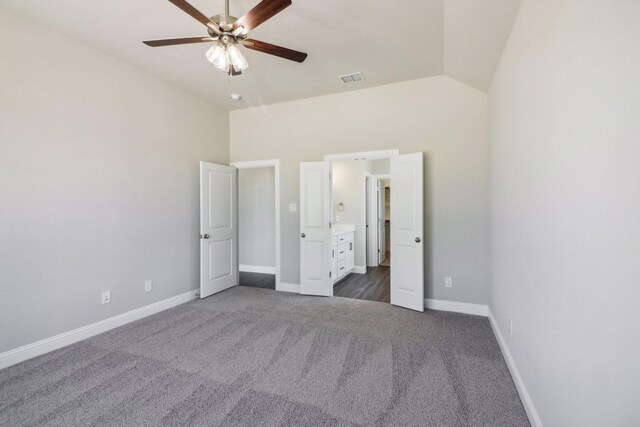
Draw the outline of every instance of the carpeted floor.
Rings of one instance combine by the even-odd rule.
[[[162,425],[261,425],[528,426],[528,421],[487,318],[433,311],[418,313],[381,303],[339,298],[308,297],[262,289],[237,287],[206,299],[194,301],[59,350],[0,371],[0,426],[44,425],[69,426],[109,425],[120,426]]]

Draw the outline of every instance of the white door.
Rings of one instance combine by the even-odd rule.
[[[320,162],[304,162],[300,164],[300,259],[301,281],[301,294],[329,296],[333,296],[332,263],[331,253],[332,249],[331,223],[332,219],[332,199],[331,163],[326,161]]]
[[[424,261],[423,252],[423,157],[422,153],[414,153],[391,158],[391,181],[396,189],[403,189],[391,193],[391,242],[391,304],[397,305],[419,311],[424,311],[424,274],[423,265]]]
[[[385,219],[385,188],[383,180],[378,180],[378,204],[377,209],[378,215],[378,265],[385,261],[386,255],[386,235],[385,231],[386,226]]]
[[[205,162],[200,162],[201,220],[201,274],[200,297],[204,298],[238,284],[238,276],[237,247],[238,237],[236,203],[237,170],[232,167]]]

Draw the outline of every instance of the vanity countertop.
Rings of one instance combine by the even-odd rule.
[[[332,233],[334,236],[340,234],[351,232],[355,232],[355,225],[353,224],[334,224],[332,229]]]

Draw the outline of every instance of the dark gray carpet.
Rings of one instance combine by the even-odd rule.
[[[439,312],[418,313],[381,303],[339,298],[308,297],[255,288],[237,287],[206,299],[194,301],[51,353],[0,371],[0,426],[45,425],[68,426],[108,425],[121,426],[161,425],[315,425],[528,426],[527,419],[487,318]]]

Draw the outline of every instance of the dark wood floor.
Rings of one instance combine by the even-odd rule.
[[[275,290],[275,275],[271,274],[254,273],[244,272],[239,272],[239,285],[244,286],[260,288],[265,289],[271,289]]]
[[[334,285],[334,296],[373,301],[390,303],[390,267],[380,266],[378,267],[367,267],[367,274],[360,274],[352,273],[344,279]],[[275,275],[258,273],[240,272],[239,285],[244,286],[266,289],[275,289]]]
[[[367,274],[361,274],[352,273],[344,279],[334,285],[334,296],[390,303],[390,267],[380,266],[378,267],[367,267]]]

